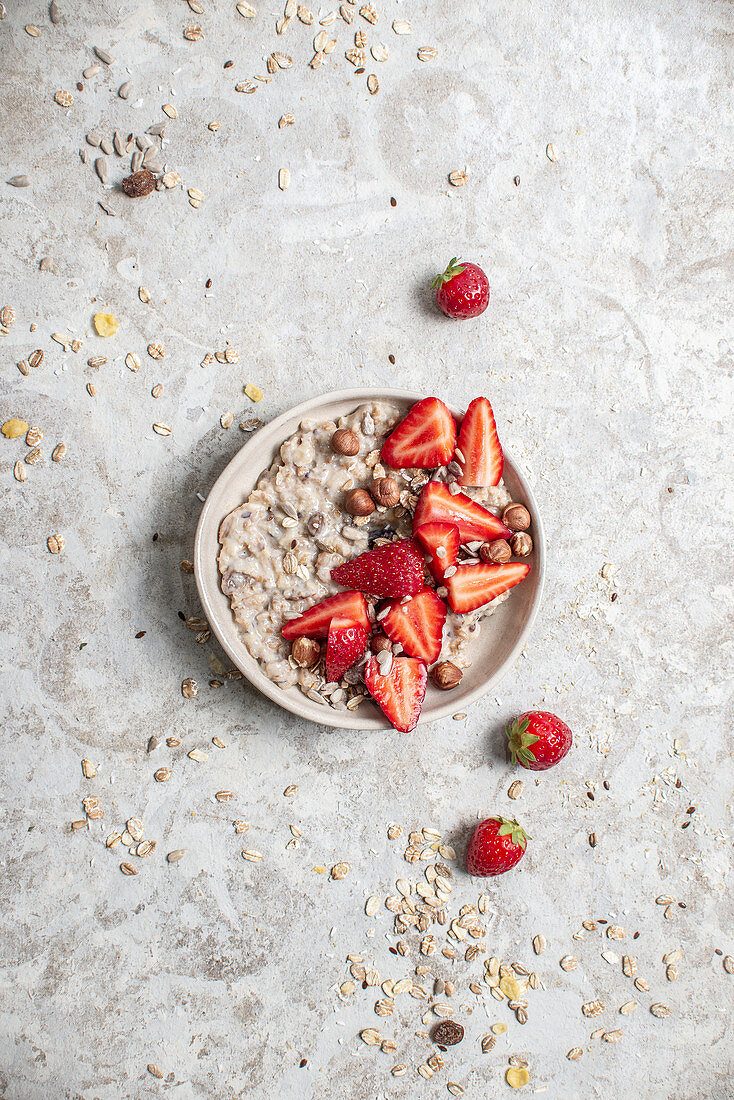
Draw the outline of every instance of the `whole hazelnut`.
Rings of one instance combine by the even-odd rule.
[[[533,543],[532,539],[527,533],[519,532],[513,536],[511,544],[512,552],[516,557],[524,557],[529,555],[533,549]]]
[[[355,432],[350,429],[339,429],[333,433],[331,441],[332,450],[337,454],[348,456],[354,456],[358,454],[360,447],[359,440]]]
[[[514,502],[507,505],[502,512],[502,521],[511,531],[518,532],[526,531],[531,526],[531,516],[527,508],[523,505],[519,503]]]
[[[489,563],[503,563],[509,561],[512,555],[510,544],[505,539],[498,539],[493,541],[483,543],[479,551],[479,555],[482,561]]]
[[[387,651],[392,649],[392,644],[389,638],[380,632],[372,637],[370,644],[372,652],[376,654],[380,652]]]
[[[376,503],[387,508],[393,507],[399,503],[400,497],[400,490],[397,482],[395,478],[391,476],[374,479],[371,488],[371,493]]]
[[[298,666],[304,668],[310,668],[317,664],[320,658],[321,648],[320,644],[317,640],[304,637],[300,637],[295,639],[292,645],[291,655]]]
[[[368,491],[361,489],[351,489],[345,495],[345,509],[347,513],[353,516],[366,516],[371,514],[375,509],[375,504]]]
[[[431,671],[431,679],[435,686],[442,690],[449,690],[458,686],[462,679],[462,671],[455,665],[451,662],[446,661],[438,664],[433,667]]]

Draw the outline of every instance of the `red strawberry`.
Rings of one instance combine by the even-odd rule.
[[[454,524],[459,530],[461,542],[478,540],[491,541],[498,539],[511,539],[513,534],[497,517],[463,493],[451,494],[445,483],[436,481],[429,481],[422,491],[416,507],[413,522],[413,530],[429,522],[438,522]]]
[[[446,580],[449,607],[454,611],[462,614],[476,609],[492,601],[524,580],[530,571],[530,566],[520,562],[509,562],[502,564],[459,565],[455,573]]]
[[[355,590],[328,597],[311,607],[298,618],[285,623],[282,629],[282,636],[288,640],[302,636],[315,639],[328,638],[330,620],[336,615],[342,616],[352,622],[361,624],[368,632],[371,628],[366,602],[363,595]]]
[[[545,770],[553,766],[566,756],[571,747],[573,738],[571,729],[557,717],[548,712],[530,711],[522,714],[507,727],[508,747],[514,764],[518,763],[527,769],[536,771]]]
[[[456,423],[447,406],[438,398],[430,397],[417,402],[387,438],[382,448],[381,455],[383,461],[394,469],[409,468],[434,468],[447,464],[450,460],[456,444]]]
[[[489,400],[484,397],[478,397],[471,402],[467,409],[462,422],[457,443],[457,451],[462,454],[455,457],[463,468],[461,476],[457,479],[460,484],[466,486],[497,486],[501,480],[504,463],[503,453],[498,437],[494,415]]]
[[[517,864],[525,853],[527,840],[531,839],[518,824],[515,820],[508,820],[498,815],[489,818],[477,825],[471,838],[467,853],[467,870],[470,875],[485,877],[503,874]]]
[[[338,682],[346,670],[354,665],[364,653],[367,645],[368,634],[362,623],[356,623],[340,615],[332,618],[329,628],[326,657],[326,678],[329,683]]]
[[[437,660],[442,647],[442,634],[447,612],[445,604],[432,589],[426,588],[404,604],[397,600],[393,602],[387,615],[379,621],[381,628],[392,642],[401,644],[405,653],[411,656],[421,658],[430,664]]]
[[[464,263],[453,257],[445,271],[436,276],[430,288],[437,290],[436,299],[439,308],[448,316],[455,319],[473,318],[483,313],[489,304],[490,290],[487,276],[481,268],[471,263]]]
[[[365,682],[369,691],[395,729],[404,732],[411,732],[417,724],[420,715],[427,682],[427,672],[425,662],[411,657],[398,656],[393,658],[389,673],[383,677],[376,657],[370,657],[365,668]]]
[[[458,528],[453,524],[437,522],[425,523],[414,531],[415,536],[422,547],[431,554],[431,559],[428,564],[434,580],[439,584],[443,583],[445,570],[449,567],[455,565],[457,561],[460,538]]]
[[[398,597],[417,594],[424,586],[423,556],[414,539],[404,539],[380,546],[334,568],[331,572],[332,579],[342,585],[352,587],[378,597]]]

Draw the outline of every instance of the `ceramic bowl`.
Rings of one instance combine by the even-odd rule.
[[[194,563],[197,586],[206,618],[224,650],[253,686],[283,708],[304,719],[337,728],[360,729],[390,728],[376,704],[366,700],[356,711],[338,711],[310,700],[296,687],[284,689],[267,678],[257,661],[249,654],[232,615],[229,600],[221,591],[217,560],[219,550],[218,531],[222,519],[249,496],[261,473],[272,464],[283,441],[296,431],[302,419],[336,420],[366,401],[386,401],[406,411],[421,395],[397,389],[357,389],[328,392],[298,405],[259,429],[245,444],[217,479],[201,512],[195,539]],[[460,711],[496,686],[514,663],[531,632],[541,600],[545,569],[545,538],[537,502],[524,474],[505,448],[504,482],[513,499],[525,503],[532,515],[533,554],[527,559],[533,568],[527,578],[483,625],[479,636],[472,644],[472,662],[458,688],[445,692],[438,690],[429,682],[420,722],[427,723]]]

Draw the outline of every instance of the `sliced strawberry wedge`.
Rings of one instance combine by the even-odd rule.
[[[445,570],[449,567],[456,564],[460,542],[459,530],[454,524],[435,522],[430,522],[422,525],[415,530],[415,537],[420,544],[431,556],[428,565],[434,580],[439,584],[443,583]]]
[[[338,583],[378,597],[398,597],[417,594],[424,586],[423,555],[414,539],[403,539],[380,546],[334,568],[331,572],[332,579]]]
[[[448,603],[452,610],[458,613],[466,613],[485,605],[523,581],[530,571],[530,565],[518,562],[510,562],[503,564],[460,565],[453,575],[445,581],[448,592]]]
[[[456,424],[448,407],[439,398],[429,397],[416,403],[388,437],[383,445],[381,453],[382,460],[394,469],[407,468],[433,468],[447,464],[451,459],[456,443]]]
[[[430,664],[437,660],[442,646],[442,634],[447,612],[446,606],[431,588],[426,588],[407,602],[393,601],[388,614],[380,620],[380,626],[391,641],[400,644],[407,655],[421,658]]]
[[[287,640],[302,637],[320,639],[328,637],[330,622],[335,615],[342,616],[351,622],[361,624],[366,631],[371,630],[366,601],[360,591],[349,591],[328,597],[311,607],[298,618],[285,623],[282,629],[282,635]]]
[[[414,533],[424,524],[436,522],[453,524],[458,527],[461,542],[480,540],[492,541],[498,539],[511,539],[513,534],[497,517],[463,493],[452,494],[444,483],[430,480],[422,491],[414,514],[413,525]]]
[[[470,403],[464,416],[458,438],[456,460],[462,467],[462,473],[457,480],[462,486],[496,486],[502,478],[504,459],[497,432],[494,415],[489,400],[484,397],[477,397]]]
[[[364,653],[367,645],[368,634],[363,624],[354,622],[340,615],[333,617],[329,627],[325,667],[327,683],[338,682],[346,670],[354,665]]]
[[[379,665],[375,657],[371,657],[365,667],[365,683],[370,693],[395,729],[402,732],[411,732],[417,724],[420,715],[427,682],[427,670],[424,661],[415,658],[400,656],[393,658],[389,673],[384,677],[380,672]]]

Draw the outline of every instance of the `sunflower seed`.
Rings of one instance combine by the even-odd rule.
[[[172,863],[178,862],[186,853],[186,849],[176,849],[167,854],[167,862]]]
[[[100,180],[104,185],[108,180],[108,163],[105,157],[98,157],[95,161],[95,170]]]
[[[545,152],[548,160],[554,163],[557,162],[558,158],[557,151],[555,146],[552,142],[547,144]]]
[[[27,34],[31,37],[39,37],[41,33],[40,29],[36,26],[32,24],[28,24],[24,28]]]
[[[117,93],[120,99],[125,100],[129,99],[133,89],[131,81],[125,81],[119,88]]]
[[[22,188],[30,186],[30,178],[26,175],[22,174],[20,175],[15,175],[6,181],[8,185],[18,188]]]

